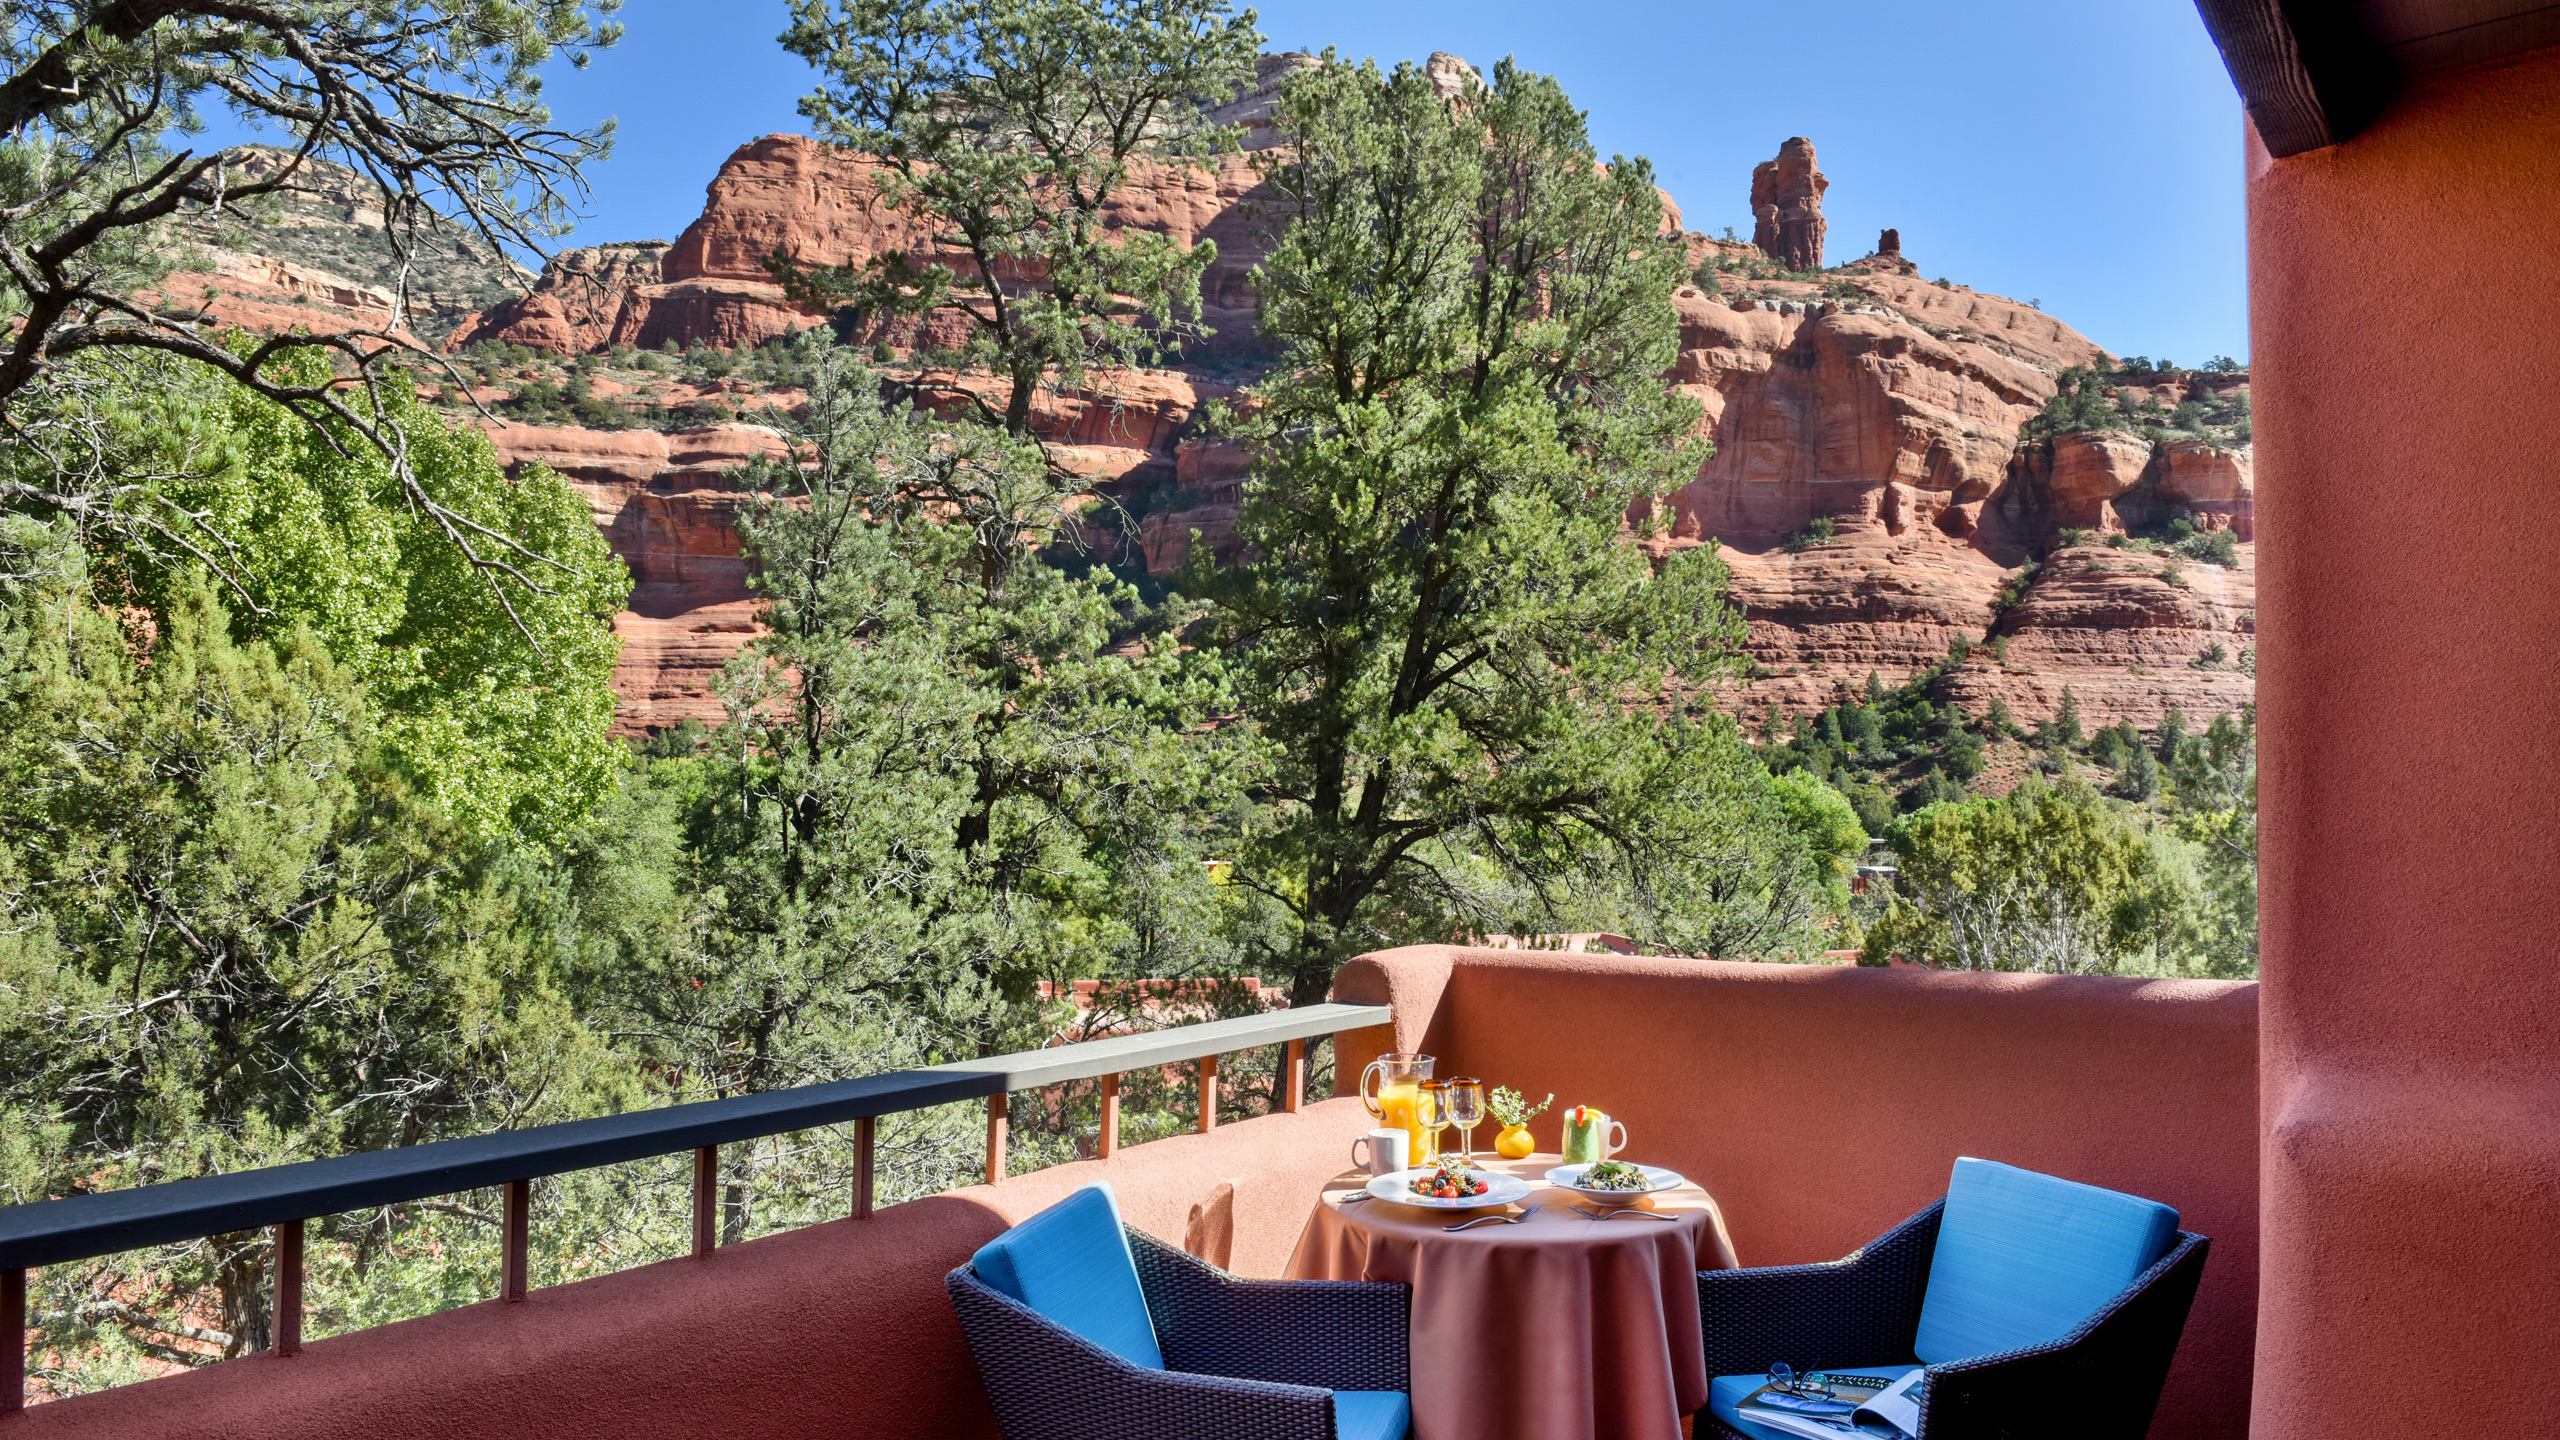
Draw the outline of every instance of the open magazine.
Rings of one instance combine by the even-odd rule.
[[[1827,1386],[1831,1398],[1793,1394],[1770,1384],[1752,1393],[1736,1407],[1739,1418],[1803,1440],[1889,1440],[1917,1435],[1920,1423],[1919,1387],[1927,1375],[1924,1367],[1887,1366],[1853,1371],[1818,1371],[1807,1374],[1804,1381]]]

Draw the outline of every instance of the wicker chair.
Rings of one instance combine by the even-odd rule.
[[[2063,1434],[2095,1440],[2142,1440],[2149,1427],[2200,1279],[2210,1241],[2176,1228],[2176,1213],[2135,1198],[1975,1160],[1959,1160],[1949,1195],[1842,1260],[1825,1264],[1700,1272],[1698,1280],[1707,1367],[1714,1381],[1710,1409],[1697,1418],[1700,1440],[1787,1440],[1779,1432],[1737,1418],[1734,1404],[1764,1382],[1770,1364],[1782,1361],[1801,1372],[1823,1367],[1880,1370],[1924,1366],[1919,1440],[2036,1440]],[[1974,1179],[2014,1185],[2020,1176],[2029,1187],[2027,1213],[1999,1216],[2012,1260],[2034,1261],[2034,1199],[2109,1197],[2129,1219],[2144,1205],[2167,1218],[2122,1248],[2132,1279],[2110,1297],[2059,1313],[2048,1306],[2044,1330],[2009,1315],[2007,1329],[1961,1313],[1952,1273],[1931,1284],[1949,1205],[1980,1199]],[[1932,1324],[1923,1321],[1933,1304],[1947,1307]],[[2075,1323],[2054,1313],[2085,1314]],[[1961,1255],[1948,1265],[1978,1263]]]
[[[1000,1237],[947,1277],[947,1286],[1006,1440],[1403,1440],[1409,1426],[1409,1288],[1381,1282],[1245,1281],[1120,1222],[1106,1186],[1092,1186]],[[1086,1272],[1046,1286],[1032,1268],[1059,1260]],[[1046,1223],[1049,1233],[1027,1237],[1050,1257],[1020,1255],[1027,1234]],[[1107,1313],[1096,1317],[1094,1296],[1104,1291]],[[1119,1291],[1134,1267],[1135,1293]]]

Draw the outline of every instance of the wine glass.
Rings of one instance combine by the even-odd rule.
[[[1426,1138],[1427,1156],[1416,1159],[1414,1163],[1418,1167],[1436,1162],[1444,1148],[1439,1135],[1455,1123],[1451,1115],[1447,1084],[1437,1081],[1424,1081],[1418,1086],[1415,1104],[1415,1117]]]
[[[1484,1092],[1481,1080],[1473,1077],[1453,1077],[1446,1085],[1443,1095],[1445,1109],[1450,1123],[1463,1127],[1465,1137],[1462,1146],[1462,1157],[1469,1168],[1473,1169],[1472,1150],[1472,1131],[1484,1118]]]

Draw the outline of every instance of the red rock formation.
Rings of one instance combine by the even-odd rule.
[[[2058,550],[2020,604],[2000,616],[1993,633],[2007,657],[1985,647],[1943,682],[1943,696],[1978,714],[1997,696],[2021,720],[2043,718],[2059,707],[2063,687],[2070,686],[2081,713],[2099,724],[2123,719],[2151,729],[2172,706],[2197,719],[2233,712],[2253,699],[2254,673],[2242,667],[2255,647],[2255,557],[2244,547],[2238,570],[2095,544]]]
[[[2067,682],[2093,725],[2124,717],[2149,725],[2171,703],[2201,717],[2248,691],[2246,675],[2188,664],[2220,644],[2229,666],[2249,646],[2249,570],[2184,564],[2185,586],[2167,585],[2158,560],[2109,550],[2067,551],[2014,609],[1996,609],[2003,587],[2066,526],[2113,534],[2178,515],[2251,537],[2249,453],[2195,443],[2156,448],[2127,434],[2080,434],[2021,448],[2020,435],[2068,366],[2111,367],[2113,357],[2057,319],[2023,303],[1918,278],[1887,233],[1877,255],[1844,268],[1867,300],[1842,305],[1808,283],[1755,281],[1755,301],[1678,295],[1683,350],[1672,381],[1702,402],[1717,453],[1671,501],[1664,547],[1723,542],[1756,667],[1744,704],[1817,707],[1873,671],[1892,682],[1940,661],[1955,641],[2006,637],[2009,662],[1978,658],[1949,679],[1949,696],[1976,709],[1998,695],[2022,721],[2049,713]],[[710,185],[705,212],[665,254],[653,283],[637,261],[587,271],[617,302],[572,310],[570,264],[538,294],[479,332],[590,349],[614,342],[744,345],[818,320],[784,302],[760,263],[777,249],[818,265],[855,263],[918,238],[881,204],[875,165],[798,137],[773,136],[740,148]],[[600,442],[516,429],[500,442],[586,478],[608,532],[642,581],[626,629],[626,727],[715,715],[707,678],[751,629],[729,516],[738,499],[676,445],[661,455],[637,434]],[[1131,544],[1159,577],[1187,563],[1196,533],[1220,561],[1240,554],[1233,529],[1248,461],[1233,445],[1188,438],[1201,401],[1221,388],[1166,371],[1095,376],[1083,392],[1039,397],[1033,421],[1057,461],[1111,500],[1144,512],[1133,538],[1098,523],[1088,538],[1109,559]],[[1152,171],[1113,200],[1109,223],[1219,244],[1204,286],[1216,354],[1252,356],[1250,268],[1263,250],[1239,209],[1260,178],[1234,156],[1211,172]],[[1795,139],[1755,175],[1754,198],[1779,210],[1764,241],[1790,266],[1819,264],[1821,179],[1809,143]],[[2163,407],[2246,380],[2171,376],[2151,384]],[[1749,246],[1687,236],[1693,259],[1757,255]],[[1832,522],[1833,540],[1791,551],[1786,543],[1818,518]],[[1239,102],[1237,123],[1268,129],[1269,94]],[[957,383],[1001,406],[1001,383],[969,376]]]
[[[1792,271],[1820,270],[1827,226],[1821,214],[1821,199],[1830,182],[1817,169],[1813,144],[1804,137],[1791,137],[1781,145],[1777,157],[1754,168],[1749,201],[1755,223],[1754,244]]]
[[[853,265],[893,251],[923,257],[924,233],[882,200],[879,163],[800,136],[776,134],[740,147],[708,185],[704,213],[664,250],[653,277],[637,262],[581,273],[566,256],[531,301],[497,307],[463,328],[466,334],[558,349],[598,350],[612,344],[747,347],[820,323],[823,318],[789,301],[764,268],[765,257],[781,252],[809,265]],[[1104,227],[1151,230],[1189,243],[1211,239],[1220,253],[1203,278],[1204,319],[1218,334],[1202,355],[1240,354],[1252,350],[1254,310],[1248,274],[1267,248],[1238,204],[1261,183],[1250,156],[1228,155],[1209,170],[1141,165],[1133,183],[1110,199],[1103,218]],[[910,325],[873,337],[948,349],[963,338],[963,322],[945,316],[924,330]],[[573,306],[565,297],[572,291],[592,297]]]
[[[617,243],[571,250],[554,257],[530,294],[505,301],[473,316],[449,337],[446,348],[458,350],[479,340],[498,341],[561,354],[577,354],[609,348],[640,290],[660,283],[662,260],[669,247],[662,241]]]
[[[1173,505],[1143,517],[1139,539],[1149,574],[1159,576],[1172,575],[1188,562],[1194,546],[1193,535],[1220,561],[1233,561],[1241,553],[1233,530],[1240,508],[1242,486],[1251,469],[1249,455],[1239,443],[1224,439],[1194,439],[1183,441],[1176,453],[1177,498]]]
[[[628,609],[615,622],[624,646],[616,666],[616,733],[635,734],[669,728],[687,718],[717,724],[723,713],[711,686],[720,668],[757,629],[735,517],[747,498],[730,482],[729,473],[759,455],[783,454],[783,437],[767,427],[732,424],[670,434],[644,430],[615,431],[500,425],[489,433],[508,469],[536,460],[560,472],[587,497],[600,529],[631,570],[635,582]]]
[[[169,273],[158,290],[140,292],[135,299],[147,308],[205,315],[218,324],[264,333],[308,332],[321,335],[354,330],[396,330],[394,298],[389,291],[357,282],[331,272],[277,258],[206,246],[198,253],[212,271],[182,270]]]
[[[2053,374],[2068,365],[2111,365],[2106,353],[2051,317],[2000,298],[1877,272],[1861,279],[1880,304],[1838,307],[1810,298],[1737,310],[1691,289],[1679,295],[1683,352],[1673,380],[1703,403],[1717,453],[1671,501],[1666,547],[1720,540],[1746,620],[1754,675],[1736,698],[1746,708],[1816,709],[1874,672],[1890,684],[1943,659],[1954,642],[2008,637],[2008,664],[1980,656],[1949,678],[1947,696],[1979,712],[1996,695],[2024,722],[2050,714],[2067,683],[2093,725],[2126,717],[2148,727],[2172,704],[2200,716],[2228,710],[2250,690],[2237,656],[2251,647],[2248,552],[2238,573],[2188,561],[2175,566],[2183,587],[2158,579],[2165,559],[2096,547],[2068,550],[2005,615],[1996,602],[2021,565],[2066,527],[2119,532],[2184,510],[2246,536],[2248,453],[2203,446],[2161,447],[2118,433],[2074,434],[2021,450],[2019,432],[2054,392]],[[1816,518],[1831,521],[1834,539],[1787,548]],[[2224,670],[2190,666],[2219,644]]]

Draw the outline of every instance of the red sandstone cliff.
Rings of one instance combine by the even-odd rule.
[[[1864,292],[1855,302],[1825,296],[1826,284],[1771,280],[1730,296],[1681,292],[1682,357],[1671,379],[1703,402],[1717,454],[1672,500],[1667,545],[1723,544],[1748,618],[1755,671],[1742,704],[1814,708],[1873,671],[1892,681],[1942,659],[1955,641],[2005,640],[2006,661],[1985,650],[1947,681],[1950,696],[1977,710],[1998,695],[2022,721],[2048,714],[2068,683],[2093,724],[2126,717],[2148,726],[2170,704],[2199,715],[2233,707],[2251,692],[2238,658],[2254,646],[2249,546],[2237,571],[2185,562],[2170,583],[2162,558],[2096,546],[2054,548],[2065,527],[2110,535],[2182,514],[2251,539],[2250,453],[2192,441],[2159,447],[2132,435],[2098,431],[2022,446],[2021,435],[2069,366],[2111,367],[2112,357],[2059,320],[2019,301],[1924,281],[1897,252],[1835,270]],[[646,250],[610,248],[565,256],[531,297],[489,311],[466,333],[563,352],[620,344],[746,346],[819,320],[783,300],[760,263],[776,250],[815,264],[848,264],[918,241],[906,222],[880,205],[876,166],[796,136],[772,136],[740,148],[709,185],[704,213],[650,268]],[[747,603],[724,508],[736,502],[691,456],[706,442],[677,435],[663,456],[638,437],[601,445],[545,430],[507,444],[583,479],[642,583],[624,627],[629,728],[709,713],[708,674],[746,635]],[[1142,516],[1130,542],[1096,531],[1109,556],[1129,542],[1157,576],[1179,569],[1199,541],[1229,559],[1247,457],[1191,434],[1206,378],[1149,372],[1094,377],[1087,394],[1043,398],[1034,422],[1060,462]],[[1203,288],[1222,364],[1253,361],[1251,267],[1261,252],[1239,208],[1260,181],[1247,157],[1230,157],[1211,172],[1149,172],[1113,200],[1111,222],[1219,244]],[[1818,246],[1821,180],[1806,144],[1793,171],[1788,149],[1754,178],[1753,201],[1778,203],[1780,243]],[[2030,556],[2051,551],[2051,564],[2013,607],[1997,604]],[[2246,383],[2189,376],[2145,381],[2171,409],[2195,387]],[[1760,258],[1757,249],[1690,236],[1693,258]],[[1787,541],[1819,518],[1832,522],[1832,541],[1790,550]],[[542,445],[611,451],[612,460],[557,458]],[[952,337],[905,333],[893,342],[946,344]]]
[[[632,571],[635,588],[614,629],[623,642],[615,677],[618,732],[637,733],[668,728],[689,717],[713,724],[724,718],[711,684],[721,666],[758,630],[734,517],[746,499],[731,481],[732,472],[756,456],[783,453],[784,439],[770,427],[728,424],[675,434],[503,425],[490,431],[501,459],[509,468],[536,460],[561,473],[587,497],[601,531]]]
[[[880,193],[880,164],[797,135],[773,135],[734,151],[707,188],[704,213],[650,264],[636,253],[646,246],[567,252],[549,267],[532,297],[491,308],[460,328],[452,344],[495,339],[570,354],[614,345],[743,348],[820,323],[824,318],[788,300],[762,264],[777,252],[813,266],[854,265],[884,253],[924,254],[924,235],[911,219],[885,205]],[[1204,356],[1250,347],[1255,319],[1248,274],[1263,252],[1238,205],[1261,181],[1249,155],[1228,155],[1209,171],[1141,165],[1134,182],[1110,198],[1105,227],[1150,230],[1190,243],[1211,239],[1220,252],[1203,279],[1204,320],[1216,333]],[[943,318],[923,328],[910,324],[875,335],[903,347],[953,348],[962,338],[956,319]]]

